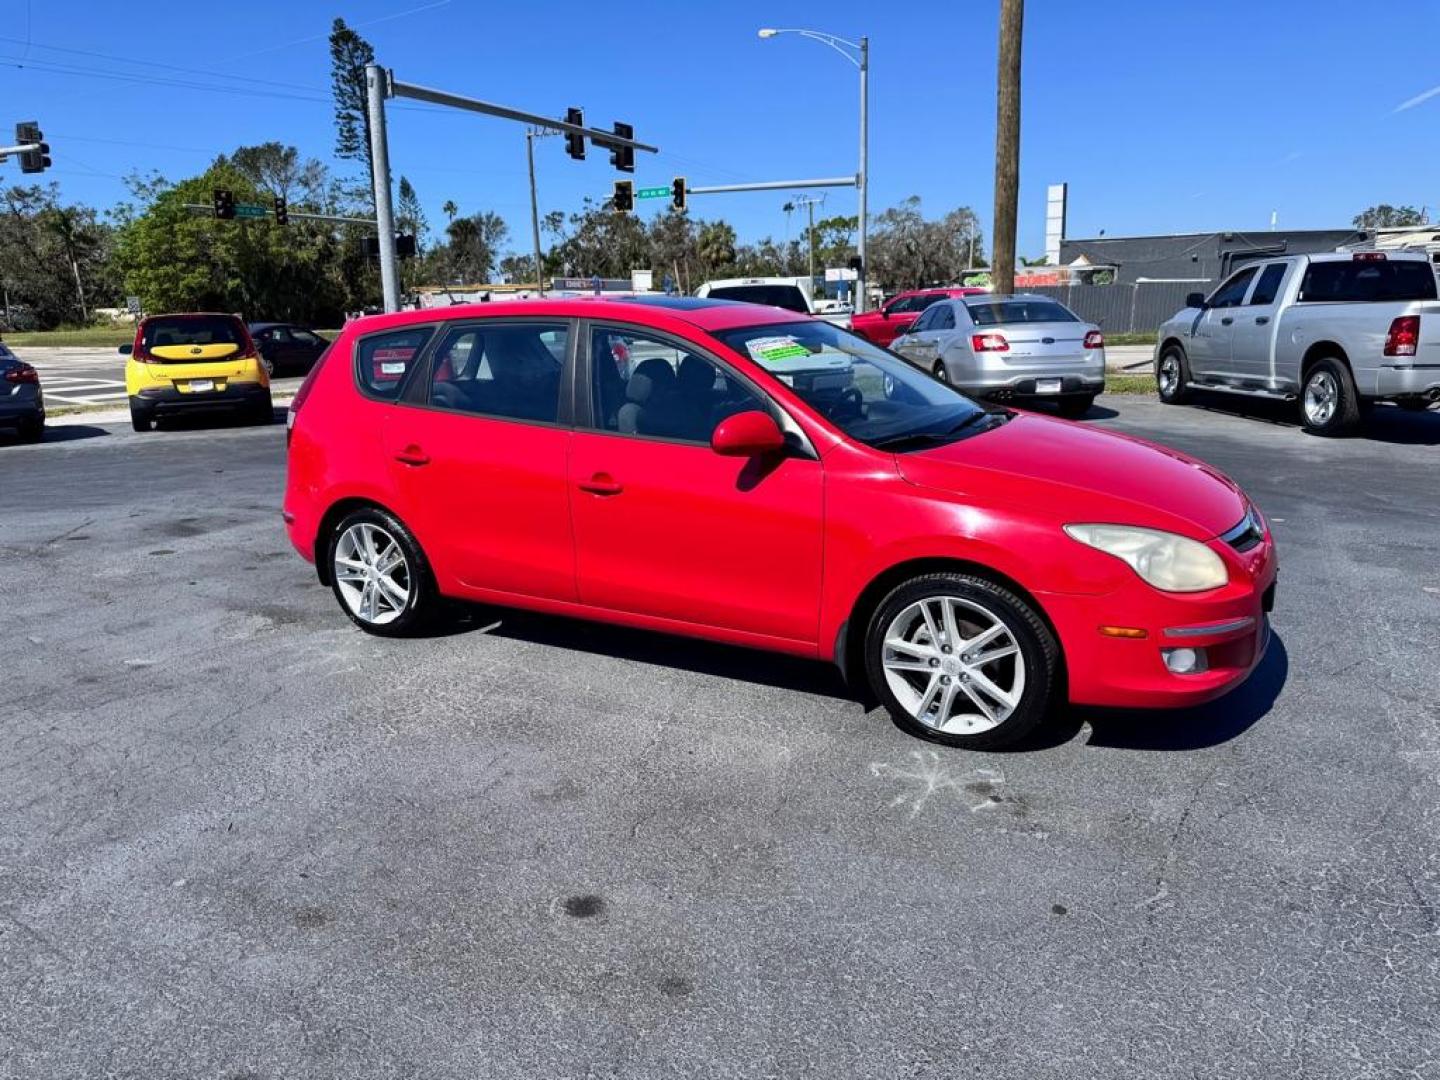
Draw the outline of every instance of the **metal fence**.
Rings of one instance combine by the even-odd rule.
[[[1154,331],[1165,321],[1185,306],[1185,298],[1190,292],[1208,291],[1208,284],[1200,282],[1142,282],[1127,284],[1017,287],[1017,291],[1046,295],[1063,303],[1082,319],[1097,324],[1105,331],[1113,333]]]

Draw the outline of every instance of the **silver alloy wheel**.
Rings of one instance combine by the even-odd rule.
[[[1169,396],[1174,394],[1179,387],[1180,379],[1180,367],[1178,359],[1172,351],[1161,357],[1158,374],[1159,390],[1162,395]]]
[[[1321,427],[1328,423],[1334,415],[1338,406],[1340,391],[1338,381],[1330,371],[1323,370],[1314,374],[1305,385],[1303,404],[1304,411],[1307,422],[1316,427]]]
[[[412,587],[411,569],[404,552],[395,538],[382,527],[368,522],[359,522],[346,529],[336,544],[333,566],[334,577],[346,606],[355,617],[368,624],[383,625],[392,622],[405,611]]]
[[[905,607],[891,622],[885,633],[881,663],[888,687],[907,712],[923,726],[949,734],[977,734],[997,728],[1016,710],[1024,694],[1027,669],[1015,635],[998,615],[971,600],[949,596],[929,597]]]
[[[932,372],[937,379],[943,383],[950,384],[950,379],[948,370],[943,361],[936,361]]]

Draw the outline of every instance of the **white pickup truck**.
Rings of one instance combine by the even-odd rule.
[[[696,291],[696,297],[711,297],[772,306],[809,315],[847,329],[852,326],[849,311],[821,311],[813,299],[813,288],[809,279],[802,277],[753,277],[747,278],[726,279],[704,282]]]
[[[1251,263],[1236,271],[1208,296],[1191,294],[1184,309],[1160,327],[1154,358],[1160,400],[1178,405],[1200,390],[1292,401],[1298,399],[1305,429],[1321,435],[1342,435],[1354,430],[1372,402],[1390,401],[1407,410],[1423,410],[1440,400],[1440,305],[1435,267],[1423,253],[1366,251],[1281,257]]]

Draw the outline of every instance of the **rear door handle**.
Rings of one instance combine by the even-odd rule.
[[[406,465],[418,467],[429,464],[431,458],[419,447],[412,444],[395,454],[395,460]]]
[[[1270,320],[1269,316],[1262,316],[1264,315],[1255,317],[1255,323],[1258,325],[1263,325],[1268,324]]]
[[[623,486],[612,478],[607,472],[595,473],[588,481],[581,481],[578,486],[582,491],[599,496],[606,497],[620,494],[623,490]]]
[[[1233,317],[1225,317],[1220,320],[1222,325],[1227,326],[1231,325],[1234,321]]]

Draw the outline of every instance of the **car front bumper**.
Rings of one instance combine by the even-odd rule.
[[[132,408],[154,417],[171,416],[194,411],[257,408],[270,397],[270,388],[262,383],[230,381],[222,388],[209,391],[195,392],[182,391],[173,386],[144,388],[130,398]]]
[[[1244,682],[1264,655],[1269,639],[1268,614],[1274,602],[1279,563],[1269,535],[1260,545],[1245,554],[1230,553],[1226,561],[1232,564],[1231,582],[1220,589],[1198,594],[1163,593],[1145,584],[1137,575],[1117,592],[1101,596],[1038,593],[1037,598],[1057,631],[1065,654],[1070,700],[1076,704],[1130,708],[1172,708],[1196,705],[1217,698]],[[1185,648],[1203,653],[1205,670],[1178,675],[1166,666],[1166,651]],[[1112,636],[1117,629],[1133,632],[1138,636]]]

